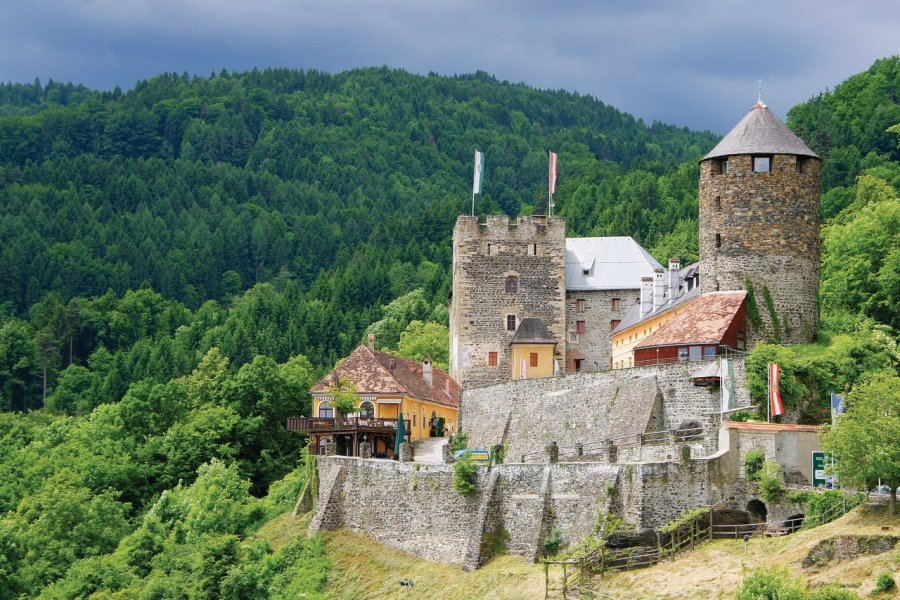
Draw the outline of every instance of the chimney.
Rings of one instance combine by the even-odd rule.
[[[665,274],[665,270],[661,268],[654,270],[653,293],[653,310],[656,311],[663,307],[665,303],[665,285],[666,279]]]
[[[451,396],[451,392],[450,379],[448,376],[446,379],[445,377],[445,393],[449,396]]]
[[[641,281],[640,314],[642,318],[651,312],[652,308],[653,277],[642,277]]]
[[[433,381],[432,374],[432,360],[430,356],[426,354],[423,359],[423,368],[422,370],[423,378],[428,385],[432,386]]]
[[[668,295],[670,304],[677,298],[680,296],[680,281],[679,277],[680,265],[680,258],[669,258],[669,282],[668,284],[669,288]]]
[[[376,337],[375,334],[371,333],[369,334],[368,335],[368,341],[367,345],[369,349],[369,350],[374,351],[375,345],[375,341]]]

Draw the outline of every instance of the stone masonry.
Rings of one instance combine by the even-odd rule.
[[[605,370],[611,368],[611,332],[613,328],[611,324],[615,321],[621,321],[632,307],[640,300],[639,292],[632,290],[608,290],[568,291],[566,296],[567,363],[566,371],[575,372],[574,357],[583,358],[582,370],[587,371]],[[585,331],[578,334],[577,321],[585,321]],[[578,307],[583,305],[583,310],[579,312]]]
[[[453,283],[450,319],[450,375],[464,388],[483,386],[508,379],[511,374],[511,354],[509,343],[516,330],[508,328],[507,319],[512,314],[516,320],[516,326],[526,317],[540,318],[557,340],[556,352],[561,368],[565,372],[565,222],[561,219],[542,217],[520,217],[513,223],[505,216],[488,216],[486,223],[479,223],[477,217],[460,216],[455,226],[453,240]],[[490,352],[497,352],[497,366],[488,365]],[[517,278],[515,285],[506,283],[511,276]]]
[[[778,154],[772,156],[770,172],[753,173],[751,154],[728,156],[727,174],[720,174],[722,160],[713,158],[703,161],[700,166],[699,216],[700,248],[700,283],[702,292],[745,289],[746,278],[753,282],[756,301],[763,324],[760,329],[748,328],[748,343],[774,338],[773,320],[764,300],[764,290],[768,288],[780,326],[781,341],[785,343],[806,343],[815,339],[818,323],[817,301],[819,282],[819,159]]]

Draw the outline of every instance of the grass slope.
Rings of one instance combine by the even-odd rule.
[[[827,525],[780,538],[758,539],[751,540],[745,554],[744,541],[721,540],[702,546],[694,552],[684,554],[671,562],[666,562],[649,569],[620,573],[595,582],[594,589],[616,598],[641,599],[658,598],[675,599],[692,598],[696,599],[731,598],[744,576],[758,566],[785,565],[793,576],[803,578],[810,588],[823,584],[835,583],[847,586],[862,596],[871,592],[878,574],[886,571],[894,574],[896,580],[900,574],[900,546],[891,552],[874,556],[863,556],[842,562],[833,562],[820,569],[802,567],[801,562],[816,543],[825,539],[841,535],[900,534],[900,517],[890,517],[886,506],[872,507],[864,506]],[[889,527],[890,531],[883,531],[882,527]]]

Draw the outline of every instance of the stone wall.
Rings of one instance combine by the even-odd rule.
[[[320,457],[319,464],[321,483],[316,512],[310,526],[310,533],[342,527],[368,535],[380,543],[430,560],[462,565],[469,569],[477,568],[496,550],[503,546],[507,552],[537,560],[543,540],[556,528],[566,540],[576,543],[596,530],[598,514],[608,514],[620,467],[589,463],[554,465],[515,464],[495,466],[491,471],[479,467],[479,492],[471,497],[460,496],[452,487],[452,468],[444,465],[430,466],[345,457]]]
[[[574,358],[584,359],[583,371],[605,370],[610,368],[611,352],[611,321],[621,321],[639,299],[639,289],[621,290],[566,291],[566,317],[567,347],[566,368],[567,372],[575,372]],[[577,321],[585,321],[585,333],[577,333]],[[578,300],[583,300],[584,311],[578,312]],[[613,299],[618,299],[618,309],[613,310]]]
[[[681,362],[603,372],[574,374],[558,378],[511,381],[483,388],[463,390],[460,423],[462,429],[469,437],[469,447],[486,449],[503,442],[508,443],[508,457],[518,461],[522,455],[538,451],[554,440],[560,447],[598,443],[622,435],[643,431],[674,429],[692,421],[699,422],[705,429],[704,453],[713,453],[718,445],[716,433],[720,420],[712,415],[720,410],[719,388],[697,387],[689,377],[704,365],[698,362]],[[734,363],[738,406],[749,404],[749,394],[746,389],[743,360]],[[660,411],[647,410],[654,402],[660,402]],[[621,416],[619,420],[613,420],[614,413]]]
[[[818,322],[817,300],[819,283],[819,160],[801,158],[803,172],[798,172],[798,157],[791,155],[774,155],[770,173],[753,173],[750,155],[729,156],[727,174],[718,174],[718,161],[714,159],[701,162],[699,204],[700,279],[702,292],[745,289],[745,278],[753,282],[756,300],[763,323],[762,329],[748,328],[748,342],[774,337],[773,321],[764,301],[764,288],[769,289],[780,324],[782,342],[805,343],[815,339]]]
[[[562,219],[543,217],[521,217],[513,224],[507,216],[489,216],[484,224],[478,223],[477,217],[460,216],[453,231],[453,283],[450,316],[450,375],[463,387],[482,386],[508,379],[511,375],[509,342],[515,332],[507,329],[507,315],[515,315],[518,323],[525,317],[540,318],[557,340],[556,352],[564,372],[566,344],[565,333],[565,223]],[[508,276],[519,277],[516,291],[507,291],[505,283]],[[497,366],[488,365],[488,352],[497,352]]]

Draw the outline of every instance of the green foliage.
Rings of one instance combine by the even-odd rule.
[[[425,355],[431,356],[434,366],[447,371],[449,364],[449,330],[447,326],[432,322],[423,323],[422,321],[413,320],[400,335],[400,339],[397,348],[397,354],[401,356],[418,362],[422,361]]]
[[[861,596],[851,591],[836,585],[829,585],[827,586],[819,587],[810,592],[807,596],[807,600],[860,600]]]
[[[749,278],[745,278],[744,282],[744,286],[747,292],[746,300],[745,304],[747,317],[748,320],[754,328],[759,329],[762,325],[762,319],[759,311],[759,307],[756,300],[754,284]]]
[[[507,441],[502,444],[498,444],[491,447],[491,460],[492,464],[502,464],[507,456],[509,445]]]
[[[468,435],[460,430],[458,433],[450,438],[448,442],[450,445],[452,451],[457,452],[455,451],[466,450],[468,447]]]
[[[754,448],[747,452],[744,459],[745,480],[750,481],[759,481],[760,474],[765,464],[765,454],[763,450],[758,448]]]
[[[557,555],[562,547],[564,541],[560,529],[554,526],[549,536],[542,541],[541,546],[544,556],[553,556]]]
[[[822,437],[823,447],[835,456],[835,471],[842,485],[871,489],[879,479],[891,489],[891,513],[896,514],[896,489],[900,483],[900,445],[896,444],[900,436],[900,379],[895,372],[881,371],[875,373],[855,386],[846,397],[847,412],[839,417],[833,427],[827,428]]]
[[[473,496],[477,491],[477,483],[478,471],[477,466],[471,459],[469,453],[465,453],[454,463],[452,484],[455,490],[462,496]]]
[[[836,490],[826,490],[820,493],[810,494],[808,507],[806,513],[806,522],[812,525],[820,525],[834,520],[843,514],[843,508],[845,500],[843,492]]]
[[[785,567],[758,567],[744,578],[735,595],[736,600],[803,600],[805,596],[802,584],[791,578]]]
[[[666,524],[659,528],[659,532],[665,534],[673,534],[682,527],[690,524],[696,521],[705,527],[708,526],[710,509],[708,508],[699,508],[686,511],[676,519]]]
[[[345,378],[341,378],[329,388],[330,399],[329,404],[339,413],[344,416],[357,412],[359,405],[359,398],[355,383]]]
[[[760,493],[761,498],[768,503],[779,503],[783,499],[785,491],[783,484],[781,468],[774,460],[766,459],[762,468],[758,473],[758,477]]]
[[[891,592],[897,588],[896,583],[891,574],[887,572],[883,572],[878,575],[874,592],[879,594]]]
[[[781,342],[781,323],[774,304],[774,301],[767,286],[763,286],[763,294],[764,304],[770,317],[773,328],[773,335],[775,342]]]

